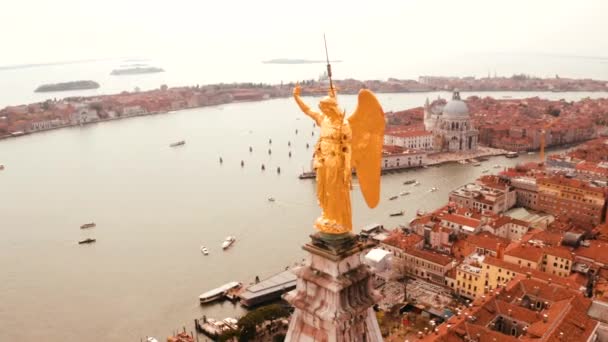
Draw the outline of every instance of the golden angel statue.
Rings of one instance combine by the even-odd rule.
[[[372,92],[364,89],[359,92],[358,99],[358,106],[352,115],[345,121],[345,114],[339,110],[334,87],[330,87],[329,95],[322,99],[319,104],[320,113],[312,110],[300,98],[300,87],[296,86],[293,91],[294,98],[301,110],[315,121],[321,130],[320,137],[316,145],[313,158],[313,167],[316,172],[317,192],[318,202],[322,210],[322,215],[315,221],[315,227],[322,233],[335,235],[349,233],[352,229],[352,219],[350,195],[352,174],[353,167],[357,175],[362,193],[368,206],[372,208],[378,204],[380,192],[381,161],[385,124],[384,113],[380,104]]]

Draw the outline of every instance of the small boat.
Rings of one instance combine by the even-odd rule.
[[[241,167],[244,167],[244,162],[245,161],[241,160]]]
[[[507,158],[514,158],[518,157],[518,152],[509,152],[504,156]]]
[[[289,140],[288,143],[288,147],[291,147],[291,144]]]
[[[270,155],[272,153],[270,148],[269,150],[268,148],[268,154]]]
[[[400,212],[390,213],[389,216],[393,217],[398,216],[402,216],[404,215],[404,211],[398,211]]]
[[[176,147],[180,146],[185,145],[185,141],[183,140],[170,144],[170,147]]]
[[[265,170],[265,166],[263,163],[261,166],[261,170],[264,171]]]
[[[269,197],[268,200],[270,202],[275,202],[275,198],[273,197]]]
[[[288,155],[291,159],[292,154],[291,151],[289,151]]]
[[[419,186],[421,183],[417,181],[414,183],[414,186]]]
[[[159,342],[156,338],[152,337],[147,337],[146,340],[146,342]]]
[[[490,171],[487,169],[485,169],[481,172],[483,173],[487,173]]]
[[[221,165],[223,162],[223,160],[220,156],[219,161]]]
[[[416,216],[422,216],[426,214],[426,211],[422,209],[418,209],[420,210],[417,210],[416,214],[418,215]]]
[[[309,144],[307,142],[306,144],[306,148],[308,149],[309,148]]]
[[[492,167],[497,169],[500,168],[502,168],[500,167],[502,166],[497,164]]]
[[[5,168],[5,166],[0,164],[0,170],[4,170]]]
[[[428,191],[433,192],[434,192],[438,190],[436,187],[433,187]]]
[[[93,222],[89,223],[87,223],[80,226],[81,229],[84,229],[96,227],[96,224]]]
[[[476,162],[472,164],[475,168],[476,167],[481,166],[481,163],[480,162]]]
[[[295,134],[298,134],[298,129],[296,129],[295,132]]]
[[[201,247],[200,249],[201,251],[204,255],[208,255],[209,253],[208,249],[206,247],[202,246]]]
[[[281,171],[280,167],[277,167],[277,173],[280,174],[281,172]]]
[[[221,286],[217,288],[204,293],[199,296],[199,300],[201,304],[208,303],[221,298],[230,290],[237,288],[242,286],[242,284],[234,281]]]
[[[88,238],[87,239],[79,241],[78,244],[88,244],[96,242],[96,239]]]
[[[531,151],[526,154],[530,155],[534,155],[536,153],[533,151]]]
[[[465,160],[459,160],[458,163],[460,164],[464,164],[462,165],[467,164],[469,163]]]
[[[272,144],[272,139],[269,139],[269,144]]]
[[[404,182],[403,181],[403,185],[407,185],[416,183],[416,180],[411,179],[413,180],[408,180]]]
[[[398,196],[393,196],[388,199],[390,200],[394,200],[398,198]]]
[[[251,146],[249,148],[249,152],[252,152],[253,150]]]
[[[226,250],[228,248],[235,242],[235,237],[233,236],[228,236],[222,244],[222,249]]]
[[[405,196],[410,194],[410,192],[406,191],[402,191],[400,194],[400,196]]]

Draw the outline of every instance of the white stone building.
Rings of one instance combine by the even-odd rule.
[[[384,145],[389,145],[398,146],[407,149],[429,150],[433,150],[433,133],[429,131],[419,130],[412,130],[408,131],[403,131],[393,132],[385,134],[384,139]]]
[[[478,138],[479,132],[473,127],[470,119],[468,106],[461,99],[458,91],[454,91],[452,99],[443,106],[437,105],[431,106],[427,98],[424,108],[424,122],[426,130],[432,132],[434,138],[433,145],[436,151],[451,152],[474,152],[477,148]]]

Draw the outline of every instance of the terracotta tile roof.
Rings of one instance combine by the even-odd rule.
[[[538,240],[542,241],[546,244],[552,246],[558,246],[560,245],[562,240],[563,240],[563,234],[558,232],[553,232],[541,230],[538,230],[537,232],[533,234],[530,238],[530,240]]]
[[[498,252],[499,245],[500,245],[506,248],[510,243],[510,240],[496,236],[492,234],[488,233],[482,233],[480,234],[467,236],[466,240],[468,243],[478,247],[493,251]]]
[[[590,186],[589,183],[579,180],[566,178],[562,176],[554,176],[550,177],[539,178],[536,183],[540,185],[543,184],[552,184],[564,186],[572,188],[581,189],[599,194],[604,195],[605,191],[603,188]]]
[[[591,240],[589,246],[587,247],[582,246],[578,248],[574,251],[575,255],[578,256],[596,261],[603,264],[608,265],[608,243],[599,241]]]
[[[524,245],[519,245],[504,252],[505,256],[512,256],[517,258],[526,260],[531,261],[536,263],[540,262],[543,255],[543,249],[539,247],[528,246]]]
[[[397,230],[392,231],[386,239],[384,239],[382,243],[395,247],[399,248],[403,250],[407,248],[412,247],[421,242],[424,238],[416,234],[406,234],[401,231],[397,229]]]
[[[569,260],[574,260],[574,257],[571,251],[567,248],[563,246],[556,246],[554,247],[546,247],[542,249],[544,253],[550,255]]]
[[[408,248],[404,253],[414,256],[439,265],[443,266],[447,265],[452,262],[453,258],[445,255],[434,252],[412,248]]]
[[[439,218],[443,220],[449,221],[459,225],[472,227],[476,228],[481,224],[480,220],[463,216],[451,214],[445,214]]]

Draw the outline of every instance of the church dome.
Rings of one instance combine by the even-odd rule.
[[[452,100],[448,101],[446,105],[445,105],[443,109],[443,113],[444,117],[449,118],[455,118],[466,117],[469,115],[469,111],[468,107],[465,102],[460,99],[459,91],[454,91]]]

